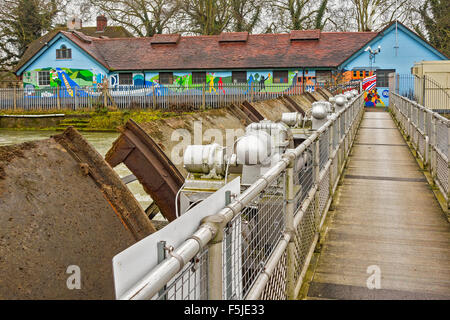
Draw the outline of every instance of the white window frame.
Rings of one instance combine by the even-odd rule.
[[[41,86],[50,86],[50,71],[43,70],[45,71],[38,71],[38,85]],[[49,81],[42,81],[42,75],[45,74],[46,74],[46,79],[44,79]]]

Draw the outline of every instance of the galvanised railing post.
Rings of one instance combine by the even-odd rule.
[[[61,104],[60,89],[61,88],[58,84],[56,88],[57,90],[57,109],[60,110],[61,108]]]
[[[74,110],[77,110],[78,108],[78,87],[74,87]]]
[[[450,129],[448,121],[446,125],[447,129],[447,182],[446,180],[447,186],[447,209],[449,209],[450,207],[450,160],[449,154],[450,156],[450,149],[448,145],[450,140]]]
[[[334,120],[328,129],[329,135],[329,157],[331,158],[333,153],[334,153],[333,143],[334,139],[334,126],[336,125],[336,121]],[[333,192],[334,183],[333,178],[333,171],[335,160],[335,158],[333,158],[330,166],[329,173],[329,195],[332,196]]]
[[[415,114],[415,121],[414,136],[418,135],[417,136],[417,140],[413,139],[414,143],[413,142],[414,149],[416,152],[416,154],[420,154],[419,143],[419,128],[420,130],[419,121],[419,110],[418,106],[413,105],[414,110]]]
[[[437,176],[437,153],[436,149],[437,145],[437,121],[438,121],[433,115],[432,120],[432,139],[431,137],[432,142],[431,155],[431,170],[432,182],[434,186]]]
[[[342,157],[342,164],[346,163],[345,162],[346,156],[346,134],[347,122],[346,111],[344,111],[341,115],[342,118],[343,116],[343,128],[341,128],[342,132],[341,136],[342,140],[342,148],[343,152]]]
[[[411,134],[412,124],[411,120],[412,110],[412,105],[410,103],[406,103],[405,101],[405,103],[407,106],[407,112],[408,116],[407,120],[408,124],[407,129],[407,140],[410,141],[411,139]]]
[[[425,76],[424,74],[422,81],[422,106],[426,107],[425,106],[425,99],[426,85]]]
[[[423,113],[423,124],[424,140],[424,144],[423,165],[424,169],[428,167],[429,161],[429,129],[428,120],[429,114],[424,110],[426,109],[420,109]]]
[[[314,143],[313,170],[314,168],[314,184],[317,186],[316,191],[314,198],[314,209],[315,225],[315,229],[317,233],[318,231],[320,220],[320,180],[319,182],[320,174],[320,138],[322,134],[318,135],[317,139]]]
[[[223,279],[222,264],[222,252],[223,254],[222,245],[222,241],[218,242],[212,243],[211,244],[208,249],[208,300],[222,300]]]
[[[223,219],[218,217],[217,216],[209,216],[204,220],[217,226],[217,233],[215,237],[209,242],[208,253],[208,300],[223,300],[223,251],[224,229],[226,225]]]
[[[416,117],[416,111],[414,107],[413,103],[409,103],[411,110],[410,117],[411,121],[410,126],[410,139],[411,145],[413,150],[416,150],[415,145],[415,128],[414,126],[415,122],[414,117]]]
[[[294,169],[293,162],[292,160],[286,170],[285,189],[285,199],[286,203],[285,210],[286,232],[291,234],[290,240],[287,246],[287,271],[286,280],[287,300],[293,300],[296,298],[295,293],[295,289],[296,285],[295,280],[295,246],[294,239],[295,235],[294,220],[294,199],[295,195],[294,184]]]
[[[342,156],[341,158],[342,150],[340,141],[341,139],[341,120],[342,114],[337,117],[336,120],[336,124],[338,127],[337,134],[338,132],[337,145],[337,150],[338,150],[336,155],[338,163],[338,169],[337,171],[339,176],[341,170],[342,162]]]
[[[203,83],[202,86],[202,104],[201,109],[205,109],[206,107],[206,90],[205,83]]]

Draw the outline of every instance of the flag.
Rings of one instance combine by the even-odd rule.
[[[364,92],[365,91],[369,91],[376,87],[376,75],[373,75],[369,77],[363,79],[363,83],[362,83]]]

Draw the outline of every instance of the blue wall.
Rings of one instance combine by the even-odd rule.
[[[49,43],[48,47],[43,47],[39,53],[19,70],[18,74],[22,74],[24,83],[28,87],[40,87],[38,80],[38,73],[42,70],[51,70],[53,75],[57,73],[64,72],[69,81],[71,86],[80,85],[92,85],[101,82],[104,76],[108,75],[108,70],[90,56],[71,41],[62,35],[58,35]],[[66,48],[71,49],[71,59],[56,59],[56,50],[61,48],[64,44]],[[61,71],[62,68],[74,70],[70,79],[67,73],[70,70]],[[84,77],[78,77],[80,71],[84,73]],[[88,80],[85,75],[91,73]],[[91,71],[87,73],[83,70]]]
[[[27,67],[27,70],[31,70],[45,68],[49,67],[56,68],[64,68],[79,69],[96,70],[95,74],[96,73],[102,73],[107,74],[108,72],[105,68],[88,55],[69,40],[65,37],[61,36],[44,52],[32,63]],[[72,59],[56,59],[56,49],[59,49],[63,44],[68,48],[72,49]]]
[[[375,56],[375,60],[372,64],[372,70],[381,69],[395,69],[395,72],[401,74],[410,74],[414,63],[425,60],[443,60],[445,57],[406,28],[398,23],[398,46],[395,50],[396,40],[395,23],[393,25],[378,36],[367,45],[341,65],[343,70],[362,69],[370,70],[369,52],[364,51],[368,45],[374,50],[381,46],[381,52]],[[388,87],[377,87],[378,94],[385,105],[389,104],[387,96],[388,92]]]
[[[388,29],[383,36],[368,44],[375,50],[380,44],[381,48],[381,52],[377,54],[373,65],[374,69],[395,69],[397,73],[404,74],[410,74],[411,69],[415,63],[424,60],[441,60],[444,58],[436,52],[432,48],[416,37],[411,35],[412,34],[399,24],[398,27],[398,43],[397,56],[395,53],[395,25]],[[367,45],[359,53],[342,65],[343,69],[349,70],[356,68],[364,67],[369,68],[369,53],[363,51]]]

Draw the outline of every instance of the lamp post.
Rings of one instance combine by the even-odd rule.
[[[373,50],[369,45],[364,51],[367,52],[369,52],[369,59],[370,67],[370,71],[373,72],[373,62],[375,62],[375,56],[379,53],[381,52],[381,46],[379,45],[377,49]]]

